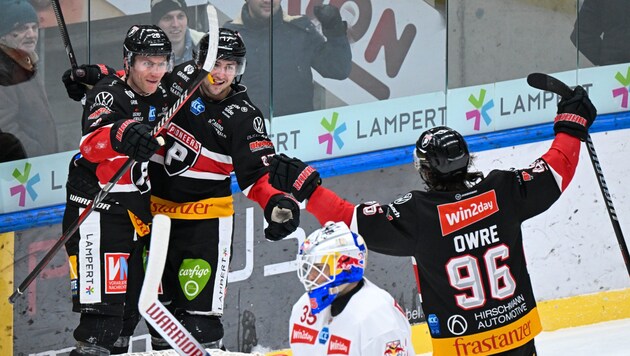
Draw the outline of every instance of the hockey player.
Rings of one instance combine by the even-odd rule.
[[[67,184],[67,204],[63,220],[64,231],[74,222],[85,207],[130,156],[136,161],[132,167],[117,183],[106,198],[84,222],[65,245],[70,264],[73,311],[81,313],[80,321],[74,332],[76,347],[70,355],[106,355],[127,351],[129,339],[140,318],[137,309],[137,300],[142,281],[143,267],[142,253],[145,241],[141,238],[149,233],[148,225],[151,220],[150,203],[150,185],[147,175],[148,160],[161,145],[151,134],[152,127],[168,110],[168,94],[160,82],[171,66],[171,44],[163,31],[156,26],[135,25],[128,30],[123,47],[124,77],[106,76],[87,94],[82,119],[82,134],[80,152],[72,161]]]
[[[401,308],[389,293],[375,285],[364,277],[368,254],[367,248],[361,236],[351,231],[345,223],[327,222],[324,227],[310,234],[300,247],[297,259],[297,275],[307,292],[293,305],[290,321],[289,336],[291,349],[294,356],[305,356],[334,354],[356,356],[381,356],[385,355],[416,356],[411,339],[411,329],[408,321]]]
[[[354,206],[320,185],[319,173],[297,159],[281,155],[271,159],[270,176],[273,187],[292,192],[298,200],[309,199],[306,208],[322,223],[335,219],[343,221],[363,236],[373,251],[396,256],[414,256],[417,261],[423,308],[432,338],[434,355],[535,355],[534,338],[542,329],[524,256],[521,226],[522,222],[545,211],[558,199],[573,177],[578,162],[580,146],[596,116],[596,111],[583,88],[578,85],[571,98],[560,100],[554,126],[555,137],[550,149],[527,168],[508,170],[493,170],[484,178],[480,172],[469,172],[470,157],[467,145],[460,133],[446,127],[434,127],[422,133],[414,151],[414,165],[429,188],[427,192],[414,190],[386,205],[370,202]]]
[[[268,181],[268,169],[267,158],[276,153],[272,143],[268,138],[262,113],[250,100],[244,86],[238,83],[246,65],[246,48],[238,33],[227,29],[220,29],[217,61],[211,72],[212,81],[207,78],[170,123],[165,135],[166,145],[150,160],[149,173],[153,187],[151,209],[154,214],[164,214],[171,217],[172,227],[168,255],[162,282],[163,293],[159,298],[205,348],[221,348],[224,331],[222,323],[233,234],[234,213],[230,174],[234,170],[240,188],[247,197],[259,204],[269,225],[265,230],[265,236],[272,241],[284,238],[299,226],[299,207],[292,197],[271,187]],[[169,348],[168,343],[152,330],[152,343],[154,350]],[[182,79],[197,76],[185,68],[170,77]],[[198,57],[205,57],[209,41],[207,35],[202,39]]]

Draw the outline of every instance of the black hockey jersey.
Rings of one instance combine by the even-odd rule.
[[[414,256],[417,262],[422,306],[432,338],[434,355],[482,355],[498,353],[516,348],[532,340],[542,329],[538,314],[524,255],[521,227],[522,222],[545,211],[557,200],[572,178],[578,161],[580,140],[565,134],[558,134],[549,151],[526,169],[512,170],[493,170],[487,177],[470,189],[451,192],[436,192],[411,191],[387,205],[371,202],[354,206],[342,200],[327,188],[319,187],[308,200],[307,209],[321,221],[342,220],[363,236],[369,249],[384,254],[400,256]]]
[[[80,144],[81,154],[74,157],[71,164],[67,186],[67,202],[82,207],[86,206],[126,161],[128,157],[113,150],[110,141],[110,130],[115,121],[130,119],[153,126],[165,115],[169,108],[169,102],[174,100],[169,98],[167,91],[160,85],[155,93],[148,96],[142,96],[136,93],[119,77],[112,75],[101,80],[87,94],[82,117],[82,136]],[[147,174],[147,163],[135,162],[132,167],[117,183],[103,202],[95,209],[112,213],[122,213],[131,212],[145,224],[151,221],[149,206],[150,184]],[[136,221],[134,223],[143,225]]]
[[[267,181],[267,158],[276,152],[267,134],[262,114],[249,100],[244,85],[233,86],[229,96],[218,102],[203,98],[199,90],[194,94],[171,122],[165,132],[166,144],[151,160],[149,167],[152,185],[152,212],[166,214],[177,219],[192,219],[213,218],[233,215],[232,197],[230,173],[234,171],[240,188],[249,198],[258,201],[261,206],[265,206],[270,196],[281,193],[270,186]]]

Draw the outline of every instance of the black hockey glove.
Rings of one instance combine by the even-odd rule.
[[[86,86],[93,86],[104,77],[115,74],[115,70],[102,64],[97,64],[95,65],[82,65],[75,69],[69,69],[64,72],[62,76],[62,81],[64,84],[69,97],[76,101],[80,101],[85,94],[87,89]]]
[[[147,162],[153,154],[160,148],[160,143],[151,135],[151,126],[139,123],[133,120],[118,120],[112,127],[110,133],[110,138],[113,149],[130,157],[139,162]]]
[[[277,241],[282,239],[289,235],[296,230],[300,222],[300,210],[298,205],[291,196],[282,194],[276,194],[270,198],[264,210],[264,214],[265,218],[268,223],[268,227],[264,231],[266,239],[273,241]]]
[[[272,186],[277,189],[285,192],[292,193],[295,198],[301,202],[310,197],[314,191],[321,183],[320,175],[315,169],[296,158],[290,158],[284,154],[275,154],[270,161],[270,176],[269,181]]]
[[[554,128],[554,133],[563,132],[578,138],[583,141],[585,141],[590,127],[596,118],[597,110],[591,102],[586,91],[581,86],[577,86],[574,90],[571,98],[561,100],[558,104],[558,108],[557,115],[555,119]]]
[[[332,36],[332,37],[344,35],[346,34],[347,27],[347,23],[342,20],[339,9],[337,7],[330,5],[319,5],[314,7],[314,14],[321,24],[323,33],[327,38]]]

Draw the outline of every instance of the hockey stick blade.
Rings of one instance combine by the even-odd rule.
[[[105,198],[121,178],[131,167],[135,161],[130,157],[95,197],[85,208],[78,218],[73,221],[43,258],[27,276],[9,298],[9,303],[14,303],[18,296],[22,295],[35,278],[39,275],[54,256],[70,237],[77,231],[79,227],[94,210]],[[218,48],[218,21],[216,9],[212,5],[208,4],[207,8],[210,40],[209,45],[208,54],[203,64],[200,72],[190,85],[151,131],[155,138],[168,124],[198,88],[206,77],[216,61],[216,56]]]
[[[162,276],[167,256],[171,224],[170,218],[165,215],[158,214],[153,219],[151,241],[145,275],[141,291],[138,305],[140,313],[151,326],[156,329],[168,344],[181,355],[199,356],[210,355],[201,345],[170,312],[158,299],[158,289]]]
[[[563,82],[552,76],[542,73],[532,73],[528,75],[527,80],[528,83],[531,87],[547,91],[552,92],[559,95],[563,98],[568,98],[573,95],[573,91]]]

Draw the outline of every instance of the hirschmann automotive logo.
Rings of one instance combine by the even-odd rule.
[[[618,88],[612,90],[612,94],[614,98],[621,96],[621,108],[628,108],[628,101],[630,86],[630,67],[629,65],[625,76],[620,72],[616,72],[615,78],[622,86]]]
[[[31,200],[31,201],[35,201],[37,199],[38,195],[34,188],[35,185],[40,182],[40,177],[39,173],[34,175],[34,176],[30,178],[32,165],[27,162],[24,167],[24,171],[22,172],[17,168],[13,171],[12,175],[19,183],[19,184],[10,188],[11,196],[18,196],[18,205],[23,208],[26,204],[26,199],[27,193]]]
[[[327,143],[326,148],[326,154],[331,155],[333,152],[333,140],[340,150],[344,145],[344,143],[340,135],[347,130],[346,123],[342,123],[341,125],[337,126],[338,112],[333,112],[332,119],[330,123],[326,118],[322,118],[321,125],[325,128],[328,133],[318,136],[319,142],[321,144],[325,142]]]
[[[466,112],[466,119],[469,120],[474,119],[474,125],[473,127],[475,131],[479,131],[481,123],[481,118],[483,118],[486,126],[489,126],[492,120],[488,112],[488,111],[494,107],[493,98],[484,104],[486,93],[486,89],[481,89],[478,97],[475,97],[472,93],[469,97],[468,100],[476,109]]]

